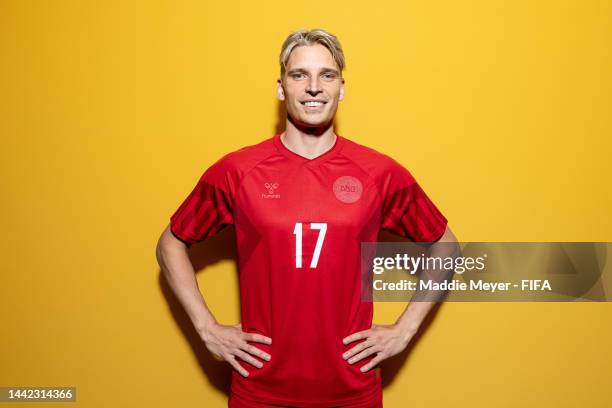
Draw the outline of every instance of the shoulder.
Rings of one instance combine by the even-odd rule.
[[[389,155],[380,151],[349,139],[345,138],[346,142],[342,152],[346,157],[360,167],[374,178],[385,177],[397,172],[407,172],[407,169],[401,164]]]
[[[225,154],[215,162],[206,170],[207,172],[224,173],[239,178],[263,161],[277,153],[270,137],[257,143],[245,146],[229,152]]]
[[[243,176],[260,163],[276,153],[270,138],[269,138],[254,144],[245,146],[232,151],[228,152],[204,169],[199,180],[199,184],[209,185],[232,191],[239,185]]]

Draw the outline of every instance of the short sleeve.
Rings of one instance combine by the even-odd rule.
[[[384,178],[381,228],[395,234],[416,242],[434,242],[440,239],[446,229],[447,221],[445,217],[429,198],[408,170],[392,159],[391,160]]]
[[[200,178],[194,188],[172,215],[170,219],[171,232],[179,239],[188,245],[202,241],[216,234],[226,226],[233,224],[233,183],[230,169],[222,158],[207,169]]]

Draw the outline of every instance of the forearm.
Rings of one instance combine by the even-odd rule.
[[[404,333],[410,337],[419,330],[418,329],[429,312],[437,302],[410,302],[395,323],[403,334]]]
[[[184,245],[170,242],[164,242],[162,238],[157,247],[156,253],[158,262],[163,273],[170,287],[182,305],[196,329],[200,332],[205,331],[212,325],[217,324],[216,320],[207,305],[199,289],[195,275],[194,269],[189,257],[187,249]]]
[[[442,300],[446,292],[423,290],[419,286],[409,303],[395,323],[400,329],[400,331],[408,336],[412,336],[418,329],[427,315],[437,302]],[[438,242],[433,243],[427,252],[428,256],[445,258],[446,257],[456,257],[461,253],[456,238],[448,227],[445,232]],[[438,270],[424,271],[422,278],[427,278],[439,282],[449,279],[453,273],[452,271]]]

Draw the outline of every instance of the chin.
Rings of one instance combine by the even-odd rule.
[[[304,128],[320,128],[325,127],[329,125],[333,118],[317,118],[310,116],[306,116],[298,115],[294,116],[288,113],[290,119],[296,126]]]
[[[307,116],[300,118],[302,122],[302,123],[314,126],[319,126],[323,125],[327,123],[332,119],[328,118]]]
[[[318,128],[324,127],[330,122],[326,121],[309,122],[303,121],[305,122],[302,122],[305,127]]]

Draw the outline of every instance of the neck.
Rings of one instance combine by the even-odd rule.
[[[287,120],[287,126],[285,131],[280,135],[281,141],[288,149],[301,156],[311,159],[318,157],[333,147],[336,140],[336,135],[332,124],[325,128],[298,128],[291,122]]]

